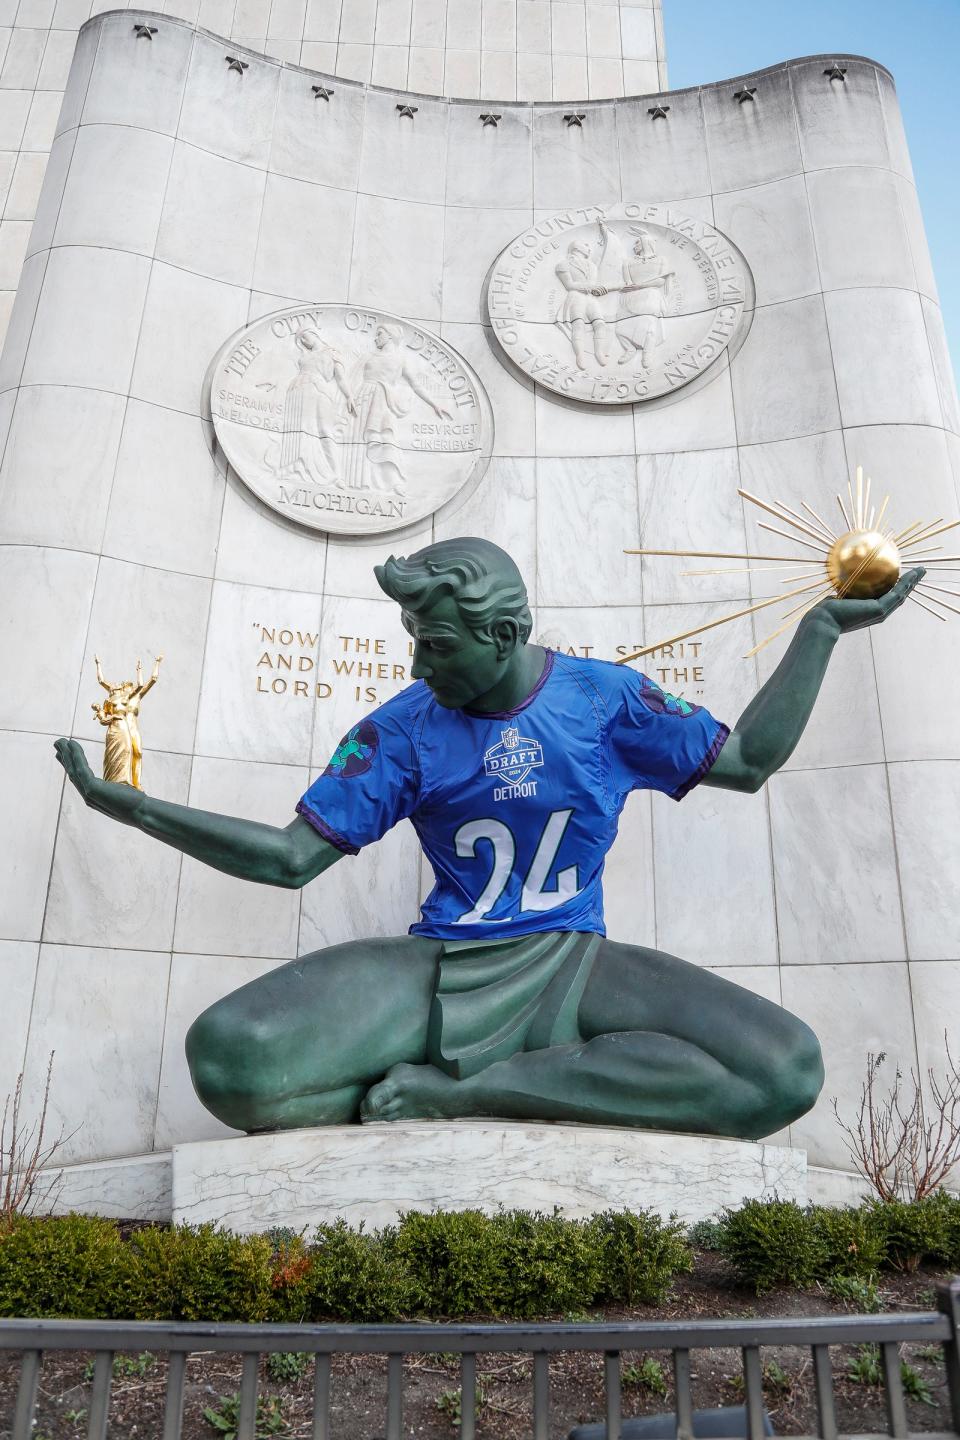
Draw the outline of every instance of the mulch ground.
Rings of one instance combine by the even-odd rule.
[[[736,1284],[726,1264],[714,1254],[700,1253],[693,1273],[677,1282],[670,1300],[661,1306],[601,1310],[553,1318],[570,1321],[672,1320],[720,1318],[795,1318],[840,1314],[851,1309],[822,1289],[779,1291],[760,1297]],[[452,1356],[409,1356],[404,1363],[403,1435],[423,1440],[455,1440],[459,1418],[459,1361]],[[477,1435],[484,1440],[519,1440],[532,1432],[532,1358],[494,1354],[478,1357]],[[338,1356],[332,1362],[331,1429],[333,1440],[383,1440],[386,1422],[386,1358]],[[92,1383],[91,1355],[53,1352],[44,1357],[33,1440],[77,1440],[86,1434]],[[162,1434],[166,1364],[163,1357],[131,1354],[116,1360],[108,1432],[112,1440],[158,1440]],[[763,1351],[766,1402],[776,1434],[816,1434],[817,1422],[809,1349],[772,1347]],[[604,1412],[602,1356],[572,1353],[550,1359],[550,1438],[561,1440],[574,1424],[602,1419]],[[188,1362],[183,1440],[211,1440],[226,1432],[203,1416],[205,1407],[225,1415],[223,1400],[239,1391],[241,1358],[209,1353],[193,1355]],[[842,1433],[857,1435],[887,1431],[883,1387],[859,1382],[846,1373],[857,1356],[856,1348],[836,1347],[832,1352],[838,1420]],[[299,1381],[275,1383],[262,1363],[260,1392],[266,1405],[256,1434],[307,1438],[311,1435],[313,1363]],[[928,1386],[930,1403],[907,1398],[910,1432],[951,1430],[943,1357],[939,1350],[906,1345],[902,1357]],[[742,1403],[741,1354],[732,1349],[692,1354],[694,1402],[704,1408]],[[632,1417],[671,1409],[670,1353],[650,1353],[662,1366],[668,1393],[655,1393],[638,1378],[645,1354],[623,1354],[623,1414]],[[912,1275],[885,1276],[881,1290],[885,1312],[934,1309],[937,1271],[921,1270]],[[0,1438],[10,1437],[20,1356],[0,1355]]]

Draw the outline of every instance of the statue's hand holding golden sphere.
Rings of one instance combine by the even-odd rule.
[[[720,625],[802,597],[786,613],[781,624],[746,652],[749,659],[787,630],[801,623],[835,623],[837,634],[880,622],[908,599],[940,621],[960,612],[960,606],[941,596],[960,597],[960,591],[942,583],[922,585],[928,566],[942,582],[955,580],[960,554],[943,554],[943,545],[929,543],[960,526],[960,519],[915,522],[903,529],[882,528],[890,497],[886,495],[879,505],[871,503],[871,480],[858,465],[855,485],[847,483],[847,499],[838,493],[836,499],[847,528],[838,536],[827,519],[803,499],[799,508],[777,501],[767,501],[740,487],[739,495],[779,523],[757,520],[758,528],[803,547],[803,554],[649,549],[625,550],[627,554],[749,561],[747,567],[694,569],[686,575],[741,574],[784,567],[782,583],[801,582],[781,595],[765,596],[751,604],[623,656],[615,663],[626,664]],[[802,566],[799,574],[786,575],[787,567]],[[922,559],[924,568],[903,569]]]
[[[829,618],[836,624],[840,632],[844,633],[880,623],[902,605],[924,576],[925,571],[921,566],[907,572],[879,594],[855,598],[849,595],[825,600],[811,613],[811,617]]]

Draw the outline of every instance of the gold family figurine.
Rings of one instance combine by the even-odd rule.
[[[138,720],[141,701],[158,680],[162,655],[158,655],[151,676],[144,683],[141,660],[136,661],[136,680],[112,684],[104,678],[99,656],[95,656],[97,681],[107,693],[105,701],[91,706],[101,724],[107,728],[102,779],[141,789],[142,743]]]

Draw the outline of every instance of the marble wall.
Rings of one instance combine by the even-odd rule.
[[[347,78],[424,93],[490,100],[570,100],[655,92],[667,86],[661,0],[165,0],[161,10],[229,38],[239,47]],[[90,16],[119,9],[116,0],[0,0],[0,343],[8,324],[79,29]],[[142,16],[128,0],[131,22]]]
[[[582,128],[565,125],[562,104],[504,103],[499,127],[482,126],[479,103],[421,96],[413,119],[397,114],[405,95],[337,77],[330,101],[315,99],[311,71],[251,52],[242,75],[226,65],[236,46],[178,19],[152,16],[153,39],[137,39],[127,12],[95,17],[80,33],[0,365],[0,674],[0,765],[5,883],[0,891],[0,953],[7,1018],[0,1095],[25,1064],[29,1104],[37,1104],[50,1050],[57,1050],[51,1113],[72,1132],[65,1159],[97,1161],[225,1134],[193,1098],[181,1051],[186,1026],[211,1000],[290,957],[335,941],[407,927],[424,880],[409,826],[298,894],[246,887],[82,809],[52,760],[52,738],[72,732],[98,765],[103,734],[92,715],[94,651],[111,673],[163,650],[162,680],[144,704],[145,787],[165,797],[281,824],[347,724],[363,710],[372,650],[404,664],[407,638],[371,575],[374,561],[451,533],[483,533],[512,550],[528,577],[540,639],[606,657],[671,634],[770,590],[732,575],[685,581],[669,563],[623,556],[625,545],[736,549],[765,536],[736,497],[736,486],[825,509],[857,463],[893,492],[901,519],[956,515],[960,449],[955,392],[893,82],[880,66],[850,56],[843,82],[826,78],[824,58],[792,62],[749,77],[755,99],[737,103],[738,79],[670,95],[668,119],[651,121],[645,99],[586,102]],[[783,771],[755,798],[699,789],[679,808],[658,796],[633,797],[607,871],[609,933],[670,950],[787,1004],[818,1030],[829,1070],[824,1099],[789,1134],[820,1165],[847,1163],[827,1096],[851,1109],[870,1049],[907,1064],[938,1063],[960,984],[958,630],[909,605],[893,624],[843,641],[806,737]],[[440,332],[479,372],[494,403],[497,448],[485,479],[453,518],[374,544],[325,539],[292,527],[216,466],[201,408],[201,382],[214,351],[244,321],[288,304],[321,300],[383,307]],[[506,368],[483,322],[482,285],[491,260],[517,233],[554,208],[663,200],[728,232],[753,266],[759,303],[747,342],[704,386],[643,408],[596,411],[564,403]],[[784,641],[742,660],[762,629],[745,620],[649,668],[732,722],[776,661]],[[322,699],[280,688],[280,652],[321,679]]]

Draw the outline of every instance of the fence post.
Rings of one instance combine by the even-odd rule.
[[[960,1434],[960,1278],[955,1278],[947,1282],[939,1282],[937,1286],[937,1309],[949,1317],[952,1327],[952,1337],[943,1344],[948,1390],[951,1406],[953,1429]]]
[[[43,1355],[42,1350],[32,1349],[24,1352],[22,1356],[20,1378],[13,1427],[13,1440],[30,1440],[34,1432],[34,1411],[39,1378]]]

